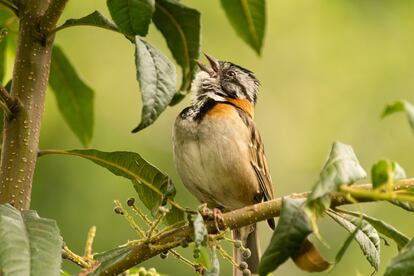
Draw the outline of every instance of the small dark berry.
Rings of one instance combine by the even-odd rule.
[[[162,252],[160,255],[161,259],[166,259],[168,256],[168,251],[164,251],[166,252]]]
[[[236,240],[234,243],[234,247],[236,248],[240,248],[242,246],[242,242],[240,240]]]
[[[251,276],[251,271],[249,269],[245,269],[242,271],[242,275],[245,276]]]
[[[242,256],[247,259],[248,258],[250,258],[251,254],[251,253],[250,249],[246,249],[246,250],[242,252]]]
[[[248,264],[245,262],[241,262],[239,265],[239,269],[243,271],[244,270],[248,268]]]
[[[133,206],[135,202],[135,199],[133,198],[129,198],[127,201],[127,205],[129,206]]]
[[[115,209],[114,207],[114,212],[117,214],[123,215],[124,213],[121,207],[116,207]]]

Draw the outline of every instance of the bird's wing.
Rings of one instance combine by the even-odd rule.
[[[273,189],[270,173],[266,158],[264,151],[264,146],[259,132],[254,122],[249,115],[244,112],[240,110],[239,114],[246,126],[249,130],[251,134],[250,137],[250,141],[249,145],[250,149],[250,161],[252,168],[255,172],[260,186],[261,191],[263,194],[265,202],[274,198]]]

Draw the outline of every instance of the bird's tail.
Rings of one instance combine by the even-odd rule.
[[[243,246],[251,251],[250,257],[246,258],[246,251],[243,255],[243,251],[239,248],[233,247],[233,257],[238,265],[242,262],[247,262],[248,268],[252,274],[258,274],[259,270],[260,252],[260,248],[256,224],[252,224],[252,225],[240,228],[240,229],[233,230],[233,239],[242,241]],[[242,276],[242,271],[237,267],[233,267],[233,276]]]

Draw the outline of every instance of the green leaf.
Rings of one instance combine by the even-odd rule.
[[[211,252],[211,263],[212,265],[208,270],[207,269],[203,275],[208,276],[219,276],[220,274],[220,264],[217,255],[215,247],[212,247]]]
[[[332,210],[328,210],[327,214],[340,225],[345,228],[348,232],[352,233],[357,228],[360,223],[361,225],[361,230],[359,230],[355,236],[355,240],[359,245],[363,253],[366,257],[369,262],[374,268],[377,272],[378,271],[380,260],[380,239],[377,230],[370,224],[366,221],[352,216],[341,213],[336,212]]]
[[[137,35],[146,36],[148,32],[149,25],[154,11],[154,0],[107,0],[107,5],[110,12],[112,18],[116,24],[123,33],[127,35],[133,36]]]
[[[100,275],[107,269],[126,257],[132,250],[132,246],[122,246],[104,252],[95,254],[93,259],[99,261],[99,265],[96,270],[89,274],[88,275],[92,276],[96,275]]]
[[[197,68],[195,60],[199,58],[201,44],[200,19],[200,14],[197,10],[187,7],[175,0],[156,0],[156,9],[153,18],[154,23],[163,35],[174,58],[182,69],[182,83],[180,88],[181,92],[178,92],[176,99],[172,104],[176,104],[183,98],[178,95],[183,95],[190,89],[190,85]]]
[[[70,151],[57,150],[43,151],[39,153],[39,156],[50,154],[56,154],[78,156],[89,160],[107,169],[114,174],[118,176],[124,177],[132,181],[140,199],[144,204],[153,214],[157,213],[159,206],[169,202],[173,207],[170,212],[175,212],[174,216],[183,218],[183,208],[173,201],[175,194],[175,188],[170,178],[144,159],[137,153],[122,151],[110,152],[106,152],[90,149],[92,150],[68,150]],[[181,216],[177,215],[181,212]]]
[[[357,226],[351,233],[347,238],[343,244],[335,257],[335,262],[336,264],[340,262],[343,256],[347,250],[352,241],[353,240],[360,229],[362,225],[360,222]]]
[[[389,160],[381,160],[374,164],[371,170],[371,176],[372,180],[373,188],[379,188],[387,184],[393,185],[393,180],[395,180],[406,178],[406,175],[404,170],[397,162]]]
[[[385,273],[384,276],[396,276],[413,275],[414,273],[414,239],[412,239],[401,251],[399,254],[392,259],[390,264],[387,268]]]
[[[405,111],[410,125],[413,132],[414,132],[414,107],[412,104],[405,100],[400,100],[388,105],[387,105],[382,114],[382,118],[394,113],[401,112]]]
[[[50,77],[50,85],[55,95],[59,109],[68,125],[84,146],[88,146],[91,140],[93,133],[94,116],[93,113],[93,101],[94,95],[93,90],[82,81],[69,61],[61,49],[57,46],[53,47]]]
[[[152,124],[170,103],[175,93],[176,83],[176,75],[175,66],[158,50],[145,41],[136,36],[136,52],[135,52],[137,72],[137,78],[140,85],[143,105],[142,112],[141,121],[137,127],[131,131],[134,133],[137,132]]]
[[[319,179],[312,190],[310,195],[307,200],[307,207],[314,211],[320,216],[330,205],[330,193],[338,190],[341,185],[351,184],[367,176],[360,164],[351,146],[338,142],[334,142],[330,152],[329,157],[320,173]]]
[[[310,222],[303,209],[303,205],[304,201],[297,199],[283,198],[280,217],[276,228],[273,233],[271,240],[261,259],[259,267],[260,276],[266,275],[276,269],[291,256],[300,249],[301,246],[306,239],[308,235],[312,232],[312,228]]]
[[[62,242],[59,231],[55,221],[50,219],[40,218],[35,211],[29,210],[20,212],[9,204],[4,205],[0,205],[0,267],[4,275],[60,275],[61,255]]]
[[[362,217],[366,221],[370,223],[378,232],[392,239],[396,243],[399,250],[407,244],[409,240],[406,236],[391,225],[383,221],[373,217],[367,216],[369,215],[344,210],[340,210],[341,213],[345,213],[351,215],[355,217]]]
[[[236,31],[238,35],[260,55],[263,43],[266,20],[265,5],[265,0],[221,0],[222,6],[232,26]]]
[[[84,17],[76,19],[69,19],[65,21],[62,25],[58,27],[59,30],[70,27],[75,26],[93,26],[102,28],[113,31],[120,32],[120,31],[117,26],[105,17],[98,11],[95,11],[90,14]]]
[[[168,225],[173,225],[173,224],[177,227],[185,224],[186,220],[185,219],[185,213],[180,209],[173,205],[172,205],[168,213],[166,214],[165,219],[165,223]]]
[[[414,204],[413,204],[409,202],[405,202],[394,200],[395,201],[390,201],[391,204],[392,202],[392,204],[397,206],[407,211],[414,212]]]
[[[7,41],[7,29],[3,28],[0,28],[0,84],[1,84],[3,80],[5,75],[6,65],[6,59]]]

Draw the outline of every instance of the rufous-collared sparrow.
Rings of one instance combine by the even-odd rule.
[[[192,90],[195,95],[191,105],[183,110],[176,119],[173,131],[173,143],[175,163],[179,174],[185,186],[200,201],[207,204],[211,208],[218,208],[224,211],[232,210],[273,198],[273,191],[271,179],[260,135],[253,121],[254,112],[259,86],[259,82],[251,71],[230,62],[220,61],[206,54],[211,68],[197,61],[201,70],[197,74],[192,84]],[[233,231],[234,239],[240,239],[251,252],[251,256],[246,261],[251,272],[258,273],[258,265],[260,256],[256,225],[252,225]],[[234,249],[234,258],[239,264],[242,260],[241,251]],[[241,271],[234,267],[233,275],[241,275]],[[273,218],[268,224],[274,229]]]

